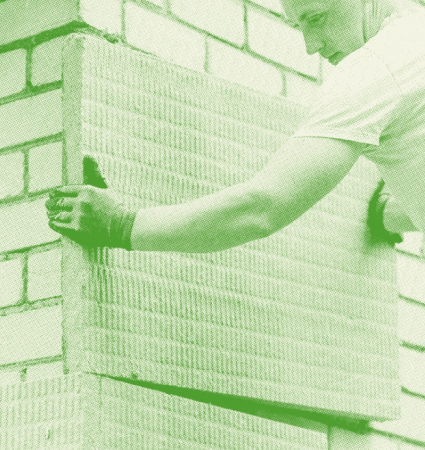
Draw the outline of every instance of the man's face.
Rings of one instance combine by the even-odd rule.
[[[306,48],[309,55],[318,52],[325,58],[329,59],[330,63],[335,65],[348,55],[364,45],[363,24],[363,0],[282,0],[285,12],[289,20],[303,32]]]

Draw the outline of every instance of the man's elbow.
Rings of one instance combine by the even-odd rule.
[[[289,204],[283,204],[282,199],[276,199],[264,192],[255,191],[257,192],[251,192],[251,197],[254,207],[253,206],[252,222],[254,223],[253,227],[256,231],[257,238],[263,238],[268,237],[290,224],[301,214],[294,214],[295,209],[290,207]]]

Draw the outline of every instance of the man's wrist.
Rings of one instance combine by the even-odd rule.
[[[123,248],[127,250],[131,250],[131,235],[137,213],[137,210],[131,209],[121,208],[120,211],[113,215],[111,220],[109,232],[109,236],[110,246],[114,248]]]

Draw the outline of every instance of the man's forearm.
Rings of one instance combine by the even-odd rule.
[[[224,250],[250,241],[268,236],[271,232],[268,217],[270,209],[265,199],[254,191],[247,182],[228,188],[213,194],[182,204],[141,209],[137,214],[131,234],[131,249],[146,251],[172,251],[194,253],[212,252]]]

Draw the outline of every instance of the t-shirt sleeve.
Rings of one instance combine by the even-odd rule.
[[[371,145],[379,145],[381,135],[385,129],[392,121],[400,104],[402,95],[399,87],[387,66],[371,51],[363,47],[348,56],[336,66],[335,70],[319,88],[306,120],[296,132],[293,137],[325,137],[343,139]]]

